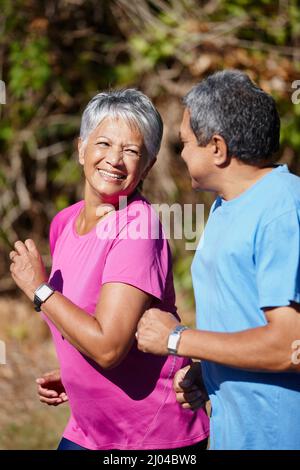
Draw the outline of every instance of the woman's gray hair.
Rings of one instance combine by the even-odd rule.
[[[204,146],[209,143],[214,134],[218,134],[223,137],[227,145],[229,155],[249,164],[258,165],[268,162],[272,163],[277,160],[274,155],[279,148],[280,120],[274,99],[252,82],[246,74],[237,70],[227,70],[215,73],[199,83],[184,97],[184,103],[190,111],[190,124],[200,146]]]
[[[148,163],[151,163],[156,157],[160,148],[163,131],[163,123],[159,113],[149,98],[141,92],[135,89],[124,89],[99,93],[90,100],[83,113],[81,122],[80,135],[84,145],[87,141],[90,133],[107,117],[114,118],[120,118],[126,120],[129,124],[137,127],[143,136],[144,143],[149,159]]]

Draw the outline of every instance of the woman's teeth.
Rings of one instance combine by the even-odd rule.
[[[120,180],[125,178],[125,175],[119,175],[102,170],[98,170],[99,173],[103,176],[109,177],[117,180]]]

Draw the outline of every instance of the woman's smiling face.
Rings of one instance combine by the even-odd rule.
[[[119,196],[129,196],[136,188],[141,179],[144,178],[148,171],[147,162],[147,157],[142,135],[136,126],[132,125],[121,118],[115,118],[107,117],[91,132],[85,145],[79,140],[79,162],[83,165],[86,181],[86,194],[94,195],[103,202],[107,202],[115,205],[118,201]]]

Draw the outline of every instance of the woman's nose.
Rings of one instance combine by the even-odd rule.
[[[106,157],[106,161],[112,165],[119,165],[122,163],[123,165],[123,154],[122,150],[117,149],[113,149],[111,148],[107,154]]]

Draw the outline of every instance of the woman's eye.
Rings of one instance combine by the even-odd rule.
[[[97,142],[97,144],[102,146],[103,147],[108,147],[109,146],[108,142],[100,141],[101,142]]]
[[[129,153],[134,155],[138,155],[138,151],[131,149],[124,149],[126,153]]]

